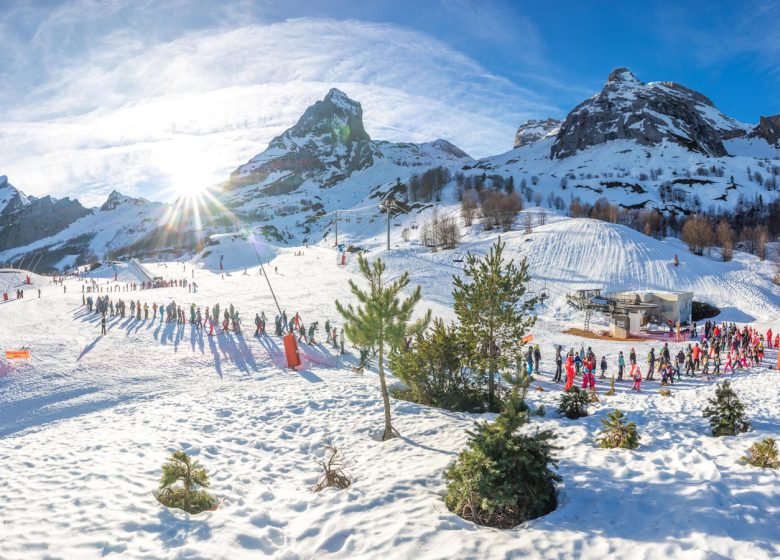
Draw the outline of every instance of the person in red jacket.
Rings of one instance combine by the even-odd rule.
[[[575,376],[575,372],[573,358],[570,354],[567,359],[565,364],[566,376],[566,383],[564,387],[564,391],[569,390],[573,385]]]
[[[694,370],[700,369],[699,368],[700,361],[701,355],[701,349],[697,343],[693,348],[692,351],[693,362],[694,366]]]
[[[772,330],[773,329],[769,328],[766,335],[767,346],[768,348],[772,348]]]

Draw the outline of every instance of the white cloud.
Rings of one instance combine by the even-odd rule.
[[[269,24],[255,23],[235,24],[239,16],[233,12],[228,26],[191,32],[166,41],[123,30],[94,38],[95,49],[77,50],[70,56],[57,55],[57,67],[40,70],[41,83],[19,101],[0,103],[0,170],[21,188],[33,194],[75,195],[95,205],[113,188],[156,199],[172,197],[168,189],[186,182],[215,183],[225,179],[230,171],[262,150],[271,138],[293,124],[308,105],[323,97],[330,87],[338,87],[363,104],[366,129],[376,139],[422,141],[445,137],[477,157],[510,148],[516,126],[524,119],[559,112],[526,89],[490,73],[468,57],[425,35],[394,26],[356,21],[298,19]],[[38,27],[34,42],[44,55],[52,49],[50,39],[43,40],[42,33],[58,36],[70,28],[72,12],[66,12]]]

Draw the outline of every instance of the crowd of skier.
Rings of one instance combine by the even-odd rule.
[[[718,323],[707,321],[699,336],[696,330],[692,331],[693,339],[674,353],[666,342],[656,351],[655,347],[650,349],[644,361],[646,365],[644,375],[635,349],[631,348],[626,362],[626,356],[620,350],[614,364],[617,381],[629,380],[633,382],[632,390],[641,391],[642,381],[656,381],[656,373],[662,385],[669,385],[686,377],[717,375],[758,366],[764,361],[764,348],[780,348],[780,333],[773,333],[771,329],[763,333],[749,326],[738,327],[735,323]],[[564,383],[564,390],[570,389],[581,375],[581,388],[596,389],[596,373],[600,370],[600,379],[606,379],[609,365],[605,355],[599,361],[591,348],[582,346],[578,353],[572,348],[564,354],[563,346],[557,345],[555,356],[556,369],[552,380],[557,383]],[[529,347],[526,361],[529,374],[538,373],[541,356],[539,345]],[[565,371],[565,383],[563,377]]]
[[[184,325],[188,323],[194,328],[211,336],[231,333],[242,334],[242,316],[232,303],[224,308],[218,303],[202,308],[193,303],[184,306],[173,301],[166,305],[162,304],[142,302],[138,299],[112,299],[109,294],[94,296],[84,291],[82,295],[82,304],[89,312],[100,316],[101,334],[106,334],[106,317],[116,317],[123,319],[127,316],[138,321],[150,319],[154,322],[159,314],[160,323]],[[307,328],[298,312],[288,320],[287,312],[275,316],[274,335],[281,337],[290,332],[297,337],[297,341],[311,345],[317,345],[319,321],[310,322]],[[327,319],[324,324],[325,343],[345,354],[345,336],[343,328],[339,329]],[[254,336],[259,337],[267,335],[265,311],[256,313],[254,320],[255,328]]]

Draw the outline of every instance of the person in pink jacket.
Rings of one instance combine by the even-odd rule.
[[[591,389],[595,389],[595,377],[594,372],[596,367],[595,360],[595,356],[591,355],[585,359],[584,369],[582,387],[583,388],[589,387]]]
[[[633,391],[641,392],[641,387],[642,375],[640,370],[638,366],[634,364],[631,369],[630,375],[633,377],[634,382],[632,388]]]

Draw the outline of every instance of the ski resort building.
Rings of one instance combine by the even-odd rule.
[[[587,290],[579,290],[567,296],[568,304],[586,312],[585,329],[589,330],[590,316],[594,311],[609,316],[610,335],[616,338],[627,338],[631,333],[638,334],[644,330],[662,330],[691,323],[693,292],[660,291],[656,292],[615,292],[602,294],[600,289],[591,289]]]
[[[638,333],[642,330],[652,330],[651,325],[663,325],[676,327],[677,324],[686,325],[691,322],[692,312],[693,292],[661,291],[657,292],[618,292],[610,296],[624,303],[625,319],[610,321],[610,328],[614,337],[625,337],[632,333]],[[619,332],[626,329],[625,333]],[[616,323],[614,328],[612,322]]]

